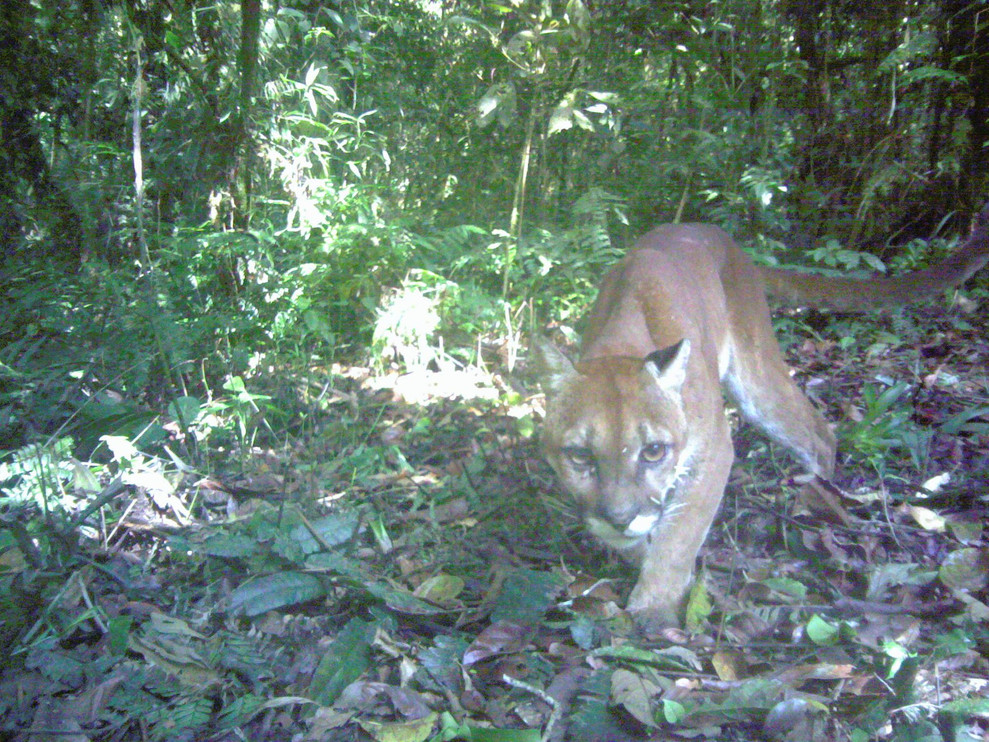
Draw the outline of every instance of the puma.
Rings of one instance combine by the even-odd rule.
[[[547,340],[535,343],[535,363],[548,402],[541,438],[545,456],[576,503],[590,532],[640,566],[640,575],[629,597],[628,609],[650,628],[677,625],[697,555],[721,501],[734,455],[722,393],[723,388],[746,419],[789,450],[809,473],[827,480],[833,475],[836,440],[829,425],[792,380],[773,333],[766,294],[788,303],[853,311],[892,306],[928,298],[969,278],[989,261],[989,203],[978,216],[969,239],[946,260],[930,268],[891,278],[835,278],[756,266],[721,228],[700,224],[661,225],[647,234],[603,280],[581,347],[580,361],[575,364]]]

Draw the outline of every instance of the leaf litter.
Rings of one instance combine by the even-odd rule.
[[[362,382],[361,372],[330,374],[332,392],[312,414],[308,433],[250,454],[240,467],[221,459],[206,476],[128,448],[122,487],[111,490],[100,516],[53,522],[48,533],[10,527],[0,566],[10,589],[1,625],[10,651],[1,679],[0,716],[11,739],[59,732],[78,739],[424,740],[921,740],[984,739],[989,732],[989,548],[984,528],[989,500],[986,320],[931,316],[913,343],[871,345],[867,354],[808,338],[792,344],[788,360],[843,433],[839,473],[828,514],[799,508],[797,468],[775,448],[743,427],[735,436],[739,465],[702,555],[700,577],[689,599],[686,627],[644,637],[621,606],[635,575],[588,537],[554,484],[531,433],[539,413],[540,398],[505,392],[467,401],[417,392],[416,405],[397,399],[392,387]],[[91,477],[79,479],[80,495],[96,491]]]

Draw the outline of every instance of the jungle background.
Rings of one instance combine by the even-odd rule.
[[[739,424],[736,471],[705,549],[683,629],[645,637],[621,609],[633,574],[587,537],[537,451],[542,398],[526,362],[527,337],[538,331],[572,344],[603,272],[652,224],[699,220],[725,227],[758,261],[845,272],[913,270],[946,255],[989,194],[989,7],[984,1],[716,0],[372,0],[358,1],[0,0],[0,641],[0,736],[20,740],[669,740],[985,740],[989,734],[989,553],[983,528],[989,496],[989,340],[985,276],[937,303],[865,318],[791,310],[776,317],[779,338],[801,382],[839,429],[841,506],[829,518],[802,512],[791,494],[799,468],[766,441]]]

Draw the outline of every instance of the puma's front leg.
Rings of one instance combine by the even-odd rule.
[[[686,482],[661,522],[653,532],[645,549],[638,580],[629,597],[628,609],[648,631],[681,624],[680,616],[691,579],[697,554],[705,539],[720,504],[730,471],[733,453],[729,436],[726,430],[712,442],[707,457],[701,457],[701,471],[691,473],[695,478]]]

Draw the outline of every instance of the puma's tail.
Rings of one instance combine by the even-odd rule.
[[[851,312],[893,307],[930,298],[947,289],[965,281],[989,262],[989,201],[975,219],[969,238],[945,260],[928,268],[889,278],[878,277],[852,278],[829,277],[794,270],[759,267],[768,294],[779,302],[790,305],[818,307]]]

